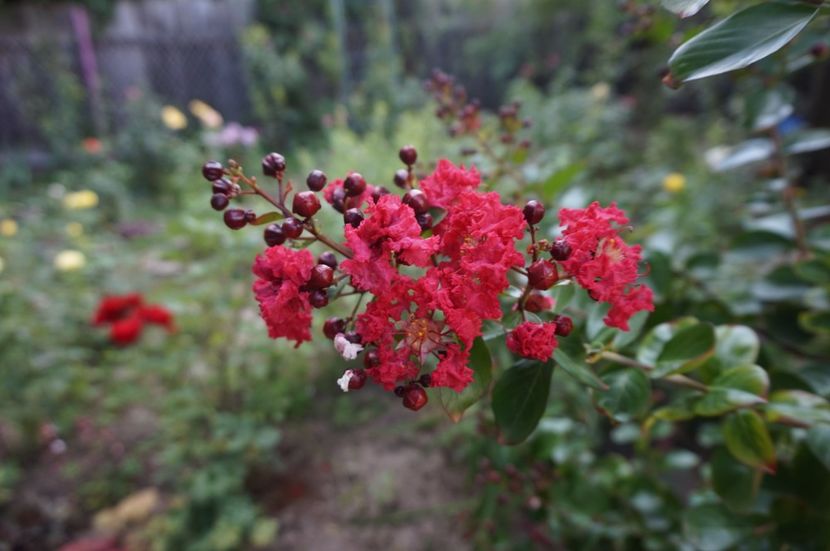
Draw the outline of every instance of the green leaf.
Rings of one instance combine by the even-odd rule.
[[[584,162],[574,162],[556,171],[552,174],[538,186],[540,190],[542,197],[547,200],[551,200],[578,176],[585,168]]]
[[[759,478],[755,475],[755,470],[735,460],[725,448],[719,447],[714,453],[710,463],[713,489],[730,509],[737,510],[746,510],[752,505],[757,495]]]
[[[575,295],[575,286],[570,280],[565,282],[557,283],[550,291],[551,296],[554,301],[553,311],[560,314],[571,301]]]
[[[274,211],[260,215],[254,221],[249,223],[251,225],[262,225],[270,223],[275,221],[280,220],[284,217],[282,213]]]
[[[674,334],[682,329],[695,325],[699,323],[695,318],[683,318],[670,323],[663,323],[656,326],[644,337],[637,351],[637,360],[641,363],[651,366],[655,365],[666,343],[671,339]]]
[[[544,413],[548,398],[553,370],[553,363],[549,361],[544,363],[522,360],[507,370],[498,380],[493,391],[492,405],[496,422],[501,431],[500,441],[507,444],[517,444],[525,440],[533,431]]]
[[[714,351],[715,341],[715,331],[711,325],[704,323],[699,323],[679,330],[664,346],[657,360],[655,369],[651,373],[652,378],[657,378],[667,375],[687,371]]]
[[[662,0],[662,5],[667,9],[684,18],[690,17],[694,15],[707,4],[710,0]]]
[[[713,171],[718,172],[723,172],[766,160],[772,156],[775,151],[775,145],[772,140],[765,138],[754,138],[731,147],[725,153],[710,161],[709,164]]]
[[[808,427],[819,423],[830,424],[830,404],[822,397],[800,390],[782,390],[773,393],[770,397],[765,409],[767,419],[771,422],[780,423],[793,426]]]
[[[619,421],[626,421],[640,416],[648,409],[651,391],[650,382],[648,378],[641,370],[633,368],[617,368],[603,374],[601,378],[608,387],[606,391],[599,394],[597,398],[597,405],[610,416]]]
[[[451,389],[441,388],[439,393],[442,404],[450,419],[454,422],[459,422],[466,410],[481,399],[488,391],[492,381],[493,367],[493,361],[487,345],[482,337],[476,337],[470,352],[470,359],[468,365],[474,372],[473,381],[460,394]]]
[[[629,321],[629,331],[618,331],[612,342],[612,348],[615,350],[619,350],[627,346],[636,340],[641,333],[649,316],[649,312],[645,311],[641,311],[634,315]]]
[[[801,312],[799,315],[799,324],[807,330],[813,333],[826,335],[830,334],[830,311],[818,311],[816,312]]]
[[[769,382],[768,375],[764,369],[756,365],[744,365],[727,370],[715,379],[706,395],[697,402],[694,409],[698,415],[707,416],[721,415],[738,408],[747,407],[766,402],[764,398],[768,392]]]
[[[673,78],[677,81],[684,82],[708,77],[744,68],[774,53],[783,47],[805,28],[818,12],[818,8],[807,4],[773,1],[754,5],[738,12],[700,33],[679,47],[670,58],[669,63]]]
[[[807,445],[813,453],[822,463],[826,469],[830,470],[830,426],[824,425],[820,425],[810,429],[807,434]]]
[[[715,356],[725,367],[747,364],[753,364],[757,359],[760,348],[760,340],[757,334],[750,327],[739,325],[723,325],[717,327],[715,332],[717,341],[715,349]]]
[[[724,551],[732,547],[751,534],[751,527],[746,520],[736,516],[723,506],[719,504],[705,504],[687,509],[683,515],[683,530],[687,539],[695,549],[710,551]]]
[[[608,386],[587,366],[584,361],[578,360],[570,355],[560,347],[555,350],[554,355],[554,360],[562,369],[566,373],[578,381],[592,388],[599,390],[607,390]]]
[[[817,151],[830,148],[830,130],[826,129],[811,129],[799,132],[788,139],[784,149],[787,154],[799,154]]]
[[[760,468],[773,474],[776,469],[776,463],[775,450],[771,438],[762,418],[755,412],[751,410],[740,410],[727,417],[723,427],[724,440],[727,447],[734,457],[745,464],[755,468]]]

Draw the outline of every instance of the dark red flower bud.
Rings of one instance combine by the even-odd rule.
[[[303,225],[302,222],[295,218],[289,216],[283,223],[281,227],[285,236],[292,239],[299,237],[302,233],[303,229]]]
[[[346,339],[350,342],[354,344],[362,344],[362,336],[358,333],[354,331],[350,331],[344,334]]]
[[[225,178],[220,178],[212,182],[212,192],[215,194],[220,193],[226,195],[230,195],[233,189],[233,185],[231,181]]]
[[[229,202],[227,195],[220,193],[214,193],[211,198],[210,203],[213,209],[220,211],[224,210],[228,206]]]
[[[573,322],[571,318],[563,315],[559,315],[554,318],[555,328],[555,334],[563,337],[567,337],[571,333],[573,329]]]
[[[322,190],[325,186],[327,182],[327,177],[325,173],[321,170],[315,169],[309,173],[306,182],[309,189],[316,192]]]
[[[406,145],[400,149],[399,153],[399,157],[403,163],[409,166],[414,165],[417,159],[417,151],[414,146],[410,145]]]
[[[394,394],[399,397],[403,397],[406,389],[402,386],[396,386],[394,390]]]
[[[336,317],[330,318],[324,323],[323,330],[325,336],[330,339],[334,339],[336,335],[340,333],[344,333],[346,328],[346,322],[342,318]]]
[[[402,202],[412,208],[416,215],[425,213],[428,209],[428,202],[424,193],[420,190],[416,189],[411,189],[403,197]]]
[[[348,383],[348,390],[358,390],[362,388],[365,384],[367,380],[367,375],[364,369],[351,369],[351,377]]]
[[[369,369],[374,368],[380,365],[380,357],[378,351],[375,349],[371,349],[365,352],[364,359],[364,368]]]
[[[330,251],[324,251],[318,258],[318,264],[324,264],[336,270],[338,263],[336,256]]]
[[[407,386],[404,390],[402,404],[407,408],[414,411],[418,411],[428,403],[428,397],[426,391],[420,386],[414,383]]]
[[[220,162],[216,161],[209,161],[203,165],[202,170],[202,174],[205,179],[211,182],[222,178],[224,174],[224,167]]]
[[[559,279],[558,272],[555,264],[546,260],[539,260],[528,266],[528,283],[532,288],[540,290],[546,290],[553,286]]]
[[[423,232],[433,227],[433,216],[428,212],[423,213],[416,215],[416,220]]]
[[[286,168],[286,163],[285,159],[280,153],[273,152],[266,155],[262,160],[262,166],[263,174],[267,176],[276,176],[280,173],[284,172]]]
[[[571,248],[565,239],[558,239],[552,244],[550,252],[551,256],[554,260],[561,261],[567,260],[570,256],[571,252]]]
[[[418,378],[418,383],[425,388],[426,388],[430,387],[431,383],[431,375],[429,374],[423,374]]]
[[[276,224],[270,224],[265,228],[263,236],[266,243],[269,247],[280,245],[286,241],[286,237],[281,227]]]
[[[321,308],[326,306],[329,301],[327,292],[321,289],[313,291],[309,294],[309,301],[312,307],[317,308]]]
[[[528,201],[523,210],[523,214],[525,219],[529,225],[536,225],[543,219],[545,212],[544,206],[538,201],[534,200]]]
[[[395,172],[393,180],[395,185],[401,188],[405,188],[407,184],[408,178],[408,173],[406,169],[400,169]]]
[[[251,223],[255,221],[257,217],[254,211],[249,209],[245,211],[245,214],[246,222]]]
[[[229,209],[225,211],[223,216],[226,226],[234,230],[238,230],[244,227],[247,223],[245,210],[239,209]]]
[[[372,193],[372,197],[373,201],[378,202],[382,196],[390,194],[390,191],[386,188],[382,186],[377,186]]]
[[[334,276],[334,271],[330,266],[323,264],[317,264],[312,269],[310,277],[306,285],[311,289],[323,289],[332,285]]]
[[[311,217],[319,211],[321,207],[320,201],[313,191],[305,191],[296,194],[293,199],[293,203],[292,208],[293,212],[305,218]]]
[[[355,228],[359,227],[360,223],[363,221],[364,217],[363,213],[358,209],[352,208],[347,210],[344,214],[344,223],[351,226]]]
[[[356,172],[352,172],[343,180],[343,188],[347,196],[352,196],[352,197],[361,195],[365,191],[367,183],[361,174]]]
[[[335,210],[343,214],[345,210],[345,191],[341,188],[335,188],[332,194],[332,205]]]

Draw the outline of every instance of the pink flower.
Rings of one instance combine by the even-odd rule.
[[[464,166],[457,167],[447,160],[440,160],[435,171],[420,183],[420,187],[426,196],[430,204],[445,209],[449,209],[459,194],[464,191],[473,190],[480,185],[480,176],[477,170],[473,167],[469,170],[465,170]]]

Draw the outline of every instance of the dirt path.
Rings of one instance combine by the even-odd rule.
[[[462,538],[462,516],[467,504],[469,487],[465,490],[465,469],[452,463],[437,438],[448,422],[437,407],[414,414],[387,396],[366,392],[359,396],[349,395],[335,404],[355,411],[335,411],[335,415],[287,426],[281,451],[286,467],[282,475],[295,499],[284,505],[275,503],[280,524],[277,548],[281,550],[346,551],[387,551],[466,550],[470,545]]]

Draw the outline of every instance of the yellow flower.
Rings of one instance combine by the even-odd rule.
[[[79,210],[92,208],[98,205],[99,201],[98,195],[94,191],[88,190],[81,190],[83,191],[72,192],[65,195],[63,199],[63,204],[66,209],[73,210]]]
[[[86,259],[83,253],[76,250],[64,250],[57,254],[54,260],[54,265],[57,270],[62,271],[75,271],[83,268],[86,263]]]
[[[0,235],[7,237],[11,237],[15,235],[18,231],[18,225],[15,220],[11,219],[2,219],[0,222]]]
[[[591,87],[590,93],[592,97],[595,101],[604,101],[609,97],[611,92],[611,88],[609,84],[605,82],[600,82]]]
[[[180,110],[175,107],[170,105],[167,105],[162,108],[161,115],[162,122],[171,130],[180,130],[187,127],[187,118]]]
[[[200,119],[201,122],[208,128],[212,129],[221,127],[224,121],[222,115],[216,110],[208,104],[201,100],[196,99],[189,102],[189,109],[193,115]]]
[[[673,193],[677,193],[683,191],[685,187],[686,183],[686,179],[684,175],[679,173],[671,173],[666,175],[663,181],[663,188],[668,192]]]
[[[82,235],[84,230],[83,225],[77,222],[72,222],[66,225],[66,232],[69,236],[74,238],[78,237]]]

